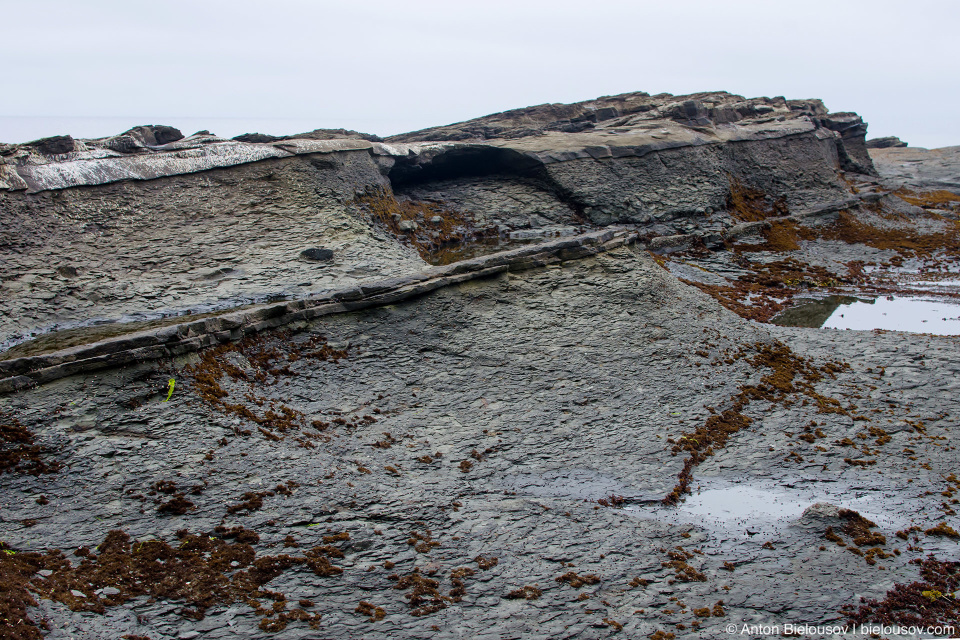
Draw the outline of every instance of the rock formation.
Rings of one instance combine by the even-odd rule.
[[[953,148],[931,151],[865,143],[866,125],[855,113],[830,114],[819,100],[753,99],[718,92],[678,96],[633,93],[569,105],[540,105],[384,139],[343,129],[286,136],[245,134],[231,140],[152,124],[96,141],[60,136],[0,150],[0,536],[2,633],[16,638],[617,638],[726,637],[730,626],[785,624],[957,624],[957,452],[956,336],[771,325],[797,301],[812,295],[830,309],[797,314],[810,326],[856,300],[930,290],[960,265],[960,187]]]
[[[416,255],[399,256],[400,247],[373,251],[363,247],[375,237],[351,213],[356,194],[383,190],[421,201],[444,201],[477,213],[480,225],[519,229],[561,225],[637,223],[662,236],[696,225],[721,229],[732,177],[748,187],[784,197],[793,210],[828,206],[850,196],[835,167],[874,172],[863,145],[864,123],[854,114],[829,114],[817,100],[752,99],[720,93],[675,97],[637,93],[572,105],[549,105],[498,114],[470,122],[395,137],[383,143],[357,132],[320,130],[294,138],[253,143],[200,134],[184,138],[172,127],[143,126],[109,139],[73,141],[74,151],[50,153],[54,143],[8,146],[0,157],[0,202],[8,221],[0,241],[11,254],[0,274],[22,301],[30,301],[27,314],[10,298],[0,309],[0,343],[9,344],[52,327],[69,328],[104,317],[151,317],[226,307],[278,295],[301,296],[304,282],[315,289],[362,280],[364,268],[372,275],[391,275],[391,266],[420,261]],[[332,249],[351,243],[342,263],[319,273],[294,260],[311,237]],[[75,269],[80,276],[67,280],[56,269]],[[13,275],[30,272],[32,281]]]
[[[881,149],[886,148],[907,147],[909,143],[903,142],[899,137],[893,136],[888,137],[876,138],[865,141],[867,149]]]
[[[894,147],[871,149],[870,154],[882,177],[889,187],[906,186],[915,189],[943,189],[955,192],[960,189],[960,145],[929,150],[921,148]]]

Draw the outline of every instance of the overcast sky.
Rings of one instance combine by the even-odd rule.
[[[749,96],[821,97],[832,111],[857,111],[869,124],[868,137],[898,135],[915,147],[960,146],[960,0],[837,0],[827,3],[788,3],[781,0],[588,1],[486,0],[328,2],[324,0],[0,0],[4,26],[0,46],[5,75],[0,100],[0,140],[13,142],[66,132],[79,137],[116,133],[122,124],[169,123],[191,132],[203,127],[223,136],[257,129],[272,133],[291,133],[316,128],[342,127],[388,135],[545,102],[569,102],[631,91],[682,93],[720,89]]]

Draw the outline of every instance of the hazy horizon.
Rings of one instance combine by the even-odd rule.
[[[960,40],[954,37],[960,22],[960,5],[950,0],[916,0],[908,5],[890,0],[849,0],[819,12],[756,0],[732,0],[724,4],[694,0],[676,6],[614,0],[593,10],[580,3],[536,0],[447,3],[412,0],[401,5],[375,0],[353,5],[325,1],[277,0],[266,10],[253,0],[169,0],[161,4],[98,0],[78,4],[61,0],[34,0],[5,9],[9,31],[0,43],[0,53],[15,63],[7,67],[9,89],[0,98],[0,142],[21,142],[58,134],[91,137],[111,135],[138,124],[170,124],[189,134],[202,129],[227,137],[247,132],[290,134],[320,128],[345,128],[386,136],[543,103],[574,102],[634,91],[680,94],[720,90],[751,97],[819,98],[833,111],[855,111],[869,124],[868,137],[899,136],[912,146],[929,147],[960,145],[960,121],[946,111],[960,99]]]

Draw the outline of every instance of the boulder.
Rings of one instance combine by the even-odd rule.
[[[875,138],[867,140],[865,144],[867,149],[897,148],[906,147],[909,145],[908,144],[895,136],[889,136],[887,137]]]
[[[133,153],[144,149],[144,144],[140,139],[131,135],[122,135],[124,134],[108,138],[103,144],[107,148],[120,153]]]
[[[163,145],[183,139],[183,134],[176,128],[163,125],[146,125],[133,128],[116,136],[105,139],[102,143],[104,147],[124,154],[135,153],[143,150],[147,147]]]
[[[323,262],[332,260],[334,256],[334,252],[326,248],[319,247],[315,248],[309,248],[304,250],[300,253],[300,257],[305,260],[313,262]]]
[[[76,141],[69,135],[60,135],[41,139],[26,143],[25,145],[44,155],[56,155],[68,153],[76,150]]]
[[[143,125],[124,132],[121,136],[128,135],[140,140],[145,146],[156,146],[163,145],[183,139],[184,137],[181,131],[173,127],[164,125]]]
[[[709,115],[709,111],[700,100],[687,100],[666,105],[661,110],[663,116],[677,121],[705,125],[710,124]]]
[[[241,142],[252,143],[269,143],[281,140],[284,138],[282,137],[259,133],[246,133],[234,137],[233,140]]]

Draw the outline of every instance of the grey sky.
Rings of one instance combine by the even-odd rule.
[[[870,122],[869,136],[898,135],[914,146],[960,145],[960,3],[956,0],[836,0],[830,3],[788,3],[776,0],[727,0],[566,2],[561,0],[406,1],[240,0],[3,0],[4,91],[0,95],[0,141],[66,132],[81,136],[113,134],[120,116],[137,125],[149,119],[230,136],[253,128],[290,127],[281,134],[321,127],[345,127],[386,135],[546,102],[568,102],[632,91],[683,93],[720,89],[749,96],[819,97],[834,111],[853,110]]]

